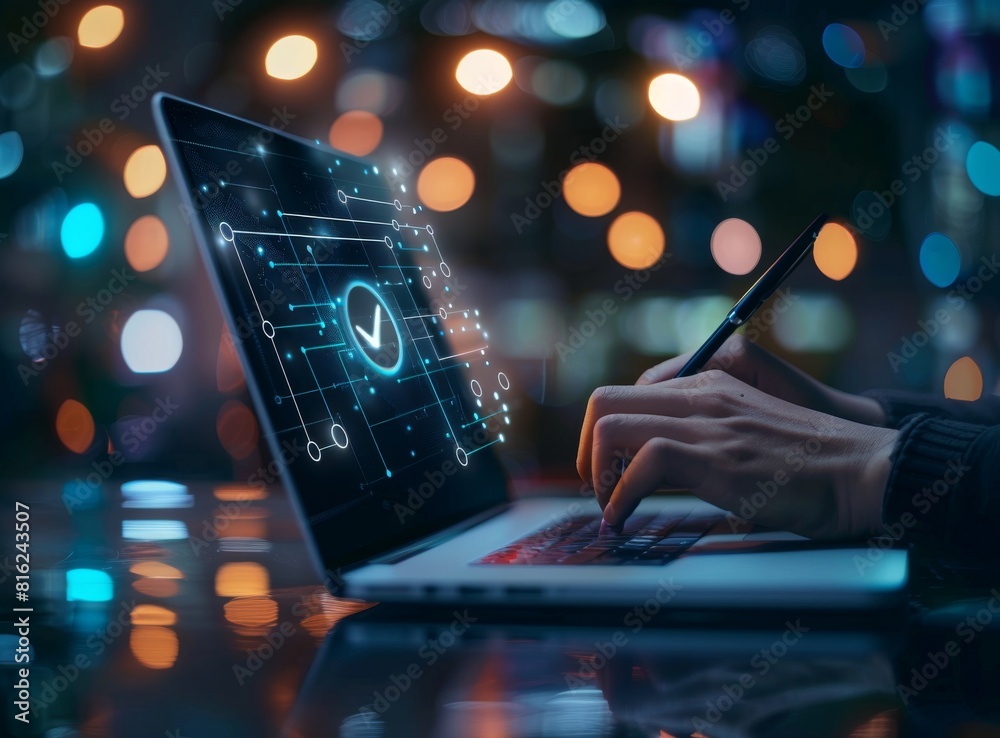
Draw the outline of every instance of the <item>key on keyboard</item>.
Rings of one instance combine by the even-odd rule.
[[[722,518],[717,515],[678,515],[664,512],[654,515],[634,516],[628,522],[622,532],[598,536],[601,517],[582,516],[538,530],[478,560],[475,564],[564,565],[662,565],[682,554]]]

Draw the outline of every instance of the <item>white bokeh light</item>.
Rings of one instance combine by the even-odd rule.
[[[129,369],[136,373],[158,373],[170,370],[179,360],[183,346],[183,340],[180,328],[173,317],[161,310],[139,310],[128,319],[123,329],[121,337],[121,347],[122,355]]]

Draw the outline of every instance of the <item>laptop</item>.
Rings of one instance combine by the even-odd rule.
[[[906,551],[817,544],[789,533],[738,527],[722,511],[691,496],[654,496],[643,501],[620,535],[598,537],[600,510],[587,490],[517,499],[496,451],[507,441],[518,392],[514,378],[490,350],[489,316],[452,268],[447,246],[411,186],[377,164],[280,131],[160,93],[154,104],[159,133],[242,364],[274,463],[246,481],[257,486],[281,479],[299,515],[314,562],[338,594],[387,602],[641,605],[648,609],[882,608],[898,604],[907,580]]]

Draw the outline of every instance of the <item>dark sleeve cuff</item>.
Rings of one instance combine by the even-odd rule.
[[[901,424],[899,437],[892,456],[892,467],[883,501],[883,521],[887,526],[902,524],[910,541],[916,543],[933,541],[952,545],[978,542],[967,540],[970,535],[969,526],[975,527],[976,521],[969,521],[973,509],[979,505],[972,500],[978,495],[969,478],[974,475],[978,482],[983,473],[981,466],[998,462],[983,453],[971,454],[978,439],[991,429],[984,426],[954,421],[923,413],[908,417]]]
[[[928,413],[936,416],[973,424],[991,425],[1000,424],[1000,397],[989,395],[975,402],[962,401],[897,390],[869,390],[862,394],[876,400],[882,408],[886,417],[885,426],[898,429],[909,417],[919,413]]]

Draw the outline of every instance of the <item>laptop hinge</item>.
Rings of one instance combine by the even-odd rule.
[[[379,556],[368,560],[365,564],[395,564],[452,539],[473,527],[504,512],[510,508],[511,503],[507,502],[475,515],[443,530]]]

